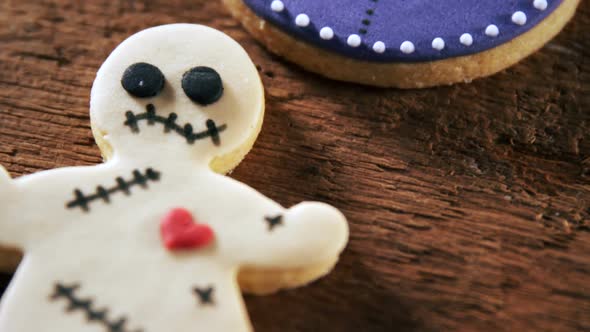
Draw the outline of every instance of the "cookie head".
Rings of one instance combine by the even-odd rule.
[[[91,96],[91,123],[94,135],[105,157],[133,158],[146,160],[172,157],[212,166],[216,171],[224,172],[233,168],[250,149],[260,129],[264,110],[263,89],[256,68],[240,45],[222,32],[204,26],[189,24],[172,24],[144,30],[130,37],[116,48],[101,67],[93,86]]]

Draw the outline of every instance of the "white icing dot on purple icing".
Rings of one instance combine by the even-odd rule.
[[[271,4],[271,10],[275,12],[282,12],[284,9],[284,4],[282,1],[278,0],[273,0]]]
[[[548,6],[547,0],[534,0],[533,5],[536,9],[541,10],[545,10]]]
[[[374,52],[381,54],[385,52],[386,48],[386,44],[381,41],[378,41],[374,43],[372,48]]]
[[[521,11],[516,11],[518,12],[513,13],[512,18],[512,22],[518,25],[522,25],[526,24],[527,20],[527,17],[525,13]]]
[[[405,54],[410,54],[414,52],[415,51],[415,47],[413,43],[409,41],[404,41],[400,46],[400,50]]]
[[[361,45],[361,38],[359,35],[355,34],[351,34],[347,39],[347,44],[352,47],[357,47]]]
[[[489,24],[485,30],[485,34],[488,36],[493,37],[497,37],[499,34],[499,29],[496,25],[492,24]]]
[[[332,28],[328,27],[324,27],[320,30],[319,34],[321,39],[322,38],[324,40],[331,40],[334,36],[334,32]]]
[[[445,47],[445,43],[443,39],[439,37],[438,37],[434,39],[433,38],[432,44],[432,48],[437,50],[440,51],[444,49]]]
[[[461,44],[465,45],[466,46],[471,46],[473,43],[473,39],[472,35],[468,33],[465,33],[460,36],[460,40]]]
[[[302,14],[297,15],[295,19],[295,24],[300,27],[307,27],[310,23],[310,19],[308,15],[302,13]]]

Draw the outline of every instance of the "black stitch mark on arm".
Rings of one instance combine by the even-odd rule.
[[[120,177],[116,177],[116,185],[110,188],[106,188],[102,186],[97,186],[95,193],[85,196],[81,190],[77,189],[74,190],[74,199],[65,205],[69,209],[79,207],[86,212],[90,210],[89,205],[92,201],[101,199],[105,203],[110,203],[111,195],[117,192],[122,192],[126,195],[130,195],[130,187],[137,185],[145,189],[149,181],[158,181],[160,178],[160,172],[156,171],[151,168],[147,168],[144,175],[138,170],[133,170],[133,179],[127,181]]]
[[[371,20],[373,15],[374,15],[376,6],[379,0],[369,0],[369,2],[373,3],[371,8],[367,9],[365,12],[367,16],[362,19],[361,23],[362,25],[360,29],[359,28],[359,33],[364,35],[368,33],[368,28],[371,24]]]
[[[56,283],[53,294],[49,297],[52,302],[61,299],[65,299],[67,302],[66,312],[83,311],[86,315],[88,322],[101,324],[105,327],[107,332],[131,332],[125,326],[127,320],[124,316],[116,320],[110,320],[107,316],[109,311],[105,309],[100,310],[93,308],[93,304],[91,299],[84,299],[77,297],[75,293],[80,287],[77,283],[70,286],[67,286],[61,283]],[[144,332],[140,329],[132,331],[135,332]]]
[[[125,112],[126,121],[123,123],[130,128],[133,133],[139,133],[138,121],[146,120],[148,125],[153,125],[157,123],[164,125],[164,132],[167,133],[173,131],[182,136],[187,140],[187,143],[192,144],[197,140],[210,137],[214,145],[219,146],[220,144],[220,138],[219,133],[223,132],[227,127],[226,123],[218,127],[213,120],[209,119],[206,122],[207,130],[195,133],[192,125],[188,123],[183,126],[178,125],[176,121],[178,117],[176,113],[171,113],[166,117],[159,116],[155,112],[155,108],[153,104],[147,104],[145,113],[135,114],[131,111]]]
[[[276,226],[283,225],[283,215],[280,214],[272,217],[268,217],[270,216],[265,217],[265,221],[267,222],[269,227],[269,231],[272,231]]]
[[[201,305],[213,305],[215,304],[213,298],[214,289],[213,286],[208,286],[210,287],[204,288],[194,287],[193,291],[198,297],[199,301]]]

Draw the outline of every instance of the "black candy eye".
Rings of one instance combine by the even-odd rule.
[[[213,103],[220,99],[223,93],[223,84],[220,76],[213,68],[201,66],[199,67],[194,67],[185,73],[182,78],[182,87],[186,95],[195,102],[202,105],[208,105]]]
[[[156,67],[147,63],[135,63],[127,68],[122,76],[121,83],[124,89],[130,94],[136,97],[142,98],[153,97],[160,93],[164,86],[165,78],[161,71]]]

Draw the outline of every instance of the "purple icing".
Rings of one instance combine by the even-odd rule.
[[[258,15],[295,37],[317,46],[346,56],[368,61],[385,62],[418,62],[442,59],[478,53],[498,46],[522,34],[537,25],[561,4],[563,0],[547,0],[548,6],[543,10],[535,8],[532,0],[281,0],[285,8],[280,12],[276,12],[271,9],[272,0],[243,0],[246,4]],[[512,14],[520,10],[526,14],[527,22],[522,26],[512,22]],[[295,25],[295,16],[303,13],[310,17],[310,24],[305,27]],[[362,44],[356,48],[347,45],[347,37],[352,34],[361,36]],[[400,45],[405,41],[412,41],[416,50],[409,55],[400,51]],[[330,40],[325,40],[319,37],[320,28],[331,27],[335,36]],[[485,34],[486,27],[491,24],[497,25],[500,34],[494,38]],[[460,36],[467,32],[473,36],[473,44],[469,46],[461,44]],[[432,48],[432,40],[437,37],[443,38],[445,45],[441,51]],[[386,46],[385,52],[379,54],[373,50],[373,44],[381,40]]]

